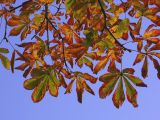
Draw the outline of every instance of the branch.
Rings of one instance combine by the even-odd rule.
[[[47,45],[49,51],[49,31],[48,27],[49,23],[47,19],[46,30],[47,28]],[[45,18],[48,18],[48,4],[46,4],[45,7]]]
[[[62,41],[62,47],[63,59],[65,66],[68,72],[73,73],[73,71],[68,67],[67,62],[65,56],[65,48],[64,39],[60,33],[59,34],[58,33],[59,37]],[[56,32],[57,30],[57,29],[53,24],[48,17],[46,19],[49,23],[54,29]]]
[[[106,25],[106,21],[107,17],[104,9],[100,0],[98,0],[98,2],[101,8],[102,14],[103,12],[104,20],[104,26],[102,32],[102,34],[105,29],[106,29],[115,41],[123,50],[130,52],[132,52],[132,50],[125,47],[118,41],[109,29]]]

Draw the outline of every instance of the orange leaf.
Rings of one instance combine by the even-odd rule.
[[[145,56],[144,54],[139,53],[136,58],[133,64],[133,65],[137,65],[136,64],[142,61]]]
[[[88,80],[92,83],[96,83],[97,80],[98,79],[92,76],[87,73],[83,73],[82,76],[84,79]]]
[[[107,58],[109,57],[105,57],[101,58],[101,59],[97,65],[96,65],[94,69],[94,73],[96,74],[102,69],[105,67],[109,59]]]
[[[160,30],[156,29],[153,29],[147,32],[145,32],[144,37],[146,38],[151,37],[155,37],[160,36]]]

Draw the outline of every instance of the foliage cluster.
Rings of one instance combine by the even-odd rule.
[[[73,84],[76,84],[76,89],[78,102],[82,103],[82,97],[84,90],[94,95],[94,92],[89,85],[88,82],[95,84],[98,80],[103,83],[99,90],[99,97],[103,99],[110,95],[113,91],[113,96],[112,98],[114,105],[118,108],[122,105],[126,98],[134,107],[138,107],[137,100],[137,92],[135,88],[136,86],[141,87],[148,87],[139,77],[134,76],[135,69],[131,68],[123,68],[122,63],[123,62],[122,57],[127,53],[131,54],[136,51],[137,55],[133,64],[134,65],[143,61],[141,72],[144,79],[148,76],[148,64],[150,60],[152,64],[157,71],[157,76],[160,80],[160,65],[159,61],[160,57],[160,10],[160,0],[128,0],[124,1],[120,0],[42,0],[28,0],[17,6],[16,0],[0,0],[1,7],[0,12],[0,16],[5,27],[4,32],[4,36],[0,44],[4,43],[11,45],[13,51],[6,48],[0,48],[0,59],[5,68],[10,69],[14,73],[15,69],[23,71],[23,77],[31,76],[24,81],[24,87],[28,90],[33,90],[32,97],[33,102],[38,102],[42,100],[48,90],[52,96],[57,97],[59,92],[59,88],[63,86],[66,90],[64,94],[71,93]],[[74,66],[78,66],[80,68],[84,66],[89,67],[93,73],[85,73],[73,70]],[[147,25],[143,23],[143,19],[147,19],[151,22],[143,33],[141,31],[143,26]],[[15,36],[20,37],[20,41],[15,45],[12,44],[11,37]],[[103,75],[96,78],[95,75],[105,68],[107,72]],[[12,56],[10,60],[4,55],[12,51]],[[127,44],[134,44],[135,48],[126,47]],[[22,64],[15,66],[15,61],[21,61]],[[51,57],[51,62],[46,59],[46,57]],[[16,48],[20,47],[23,51]]]

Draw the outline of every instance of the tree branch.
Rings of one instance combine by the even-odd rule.
[[[60,33],[59,34],[58,33],[59,37],[62,41],[62,47],[63,59],[65,66],[68,72],[73,73],[73,71],[71,70],[67,64],[67,62],[65,56],[65,46],[64,39]],[[54,29],[55,30],[57,31],[57,29],[53,24],[48,17],[46,19],[49,23]]]
[[[130,52],[132,52],[132,50],[125,47],[117,40],[110,30],[106,25],[106,21],[107,17],[104,9],[100,0],[98,0],[98,2],[101,8],[102,14],[103,12],[104,20],[104,26],[102,32],[102,34],[105,29],[108,31],[108,32],[119,46],[124,50]]]

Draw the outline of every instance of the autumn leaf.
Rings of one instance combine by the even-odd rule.
[[[112,98],[114,105],[118,108],[122,105],[125,99],[125,95],[123,89],[123,85],[122,81],[123,83],[122,79],[121,79],[118,84],[118,86],[115,91]]]

